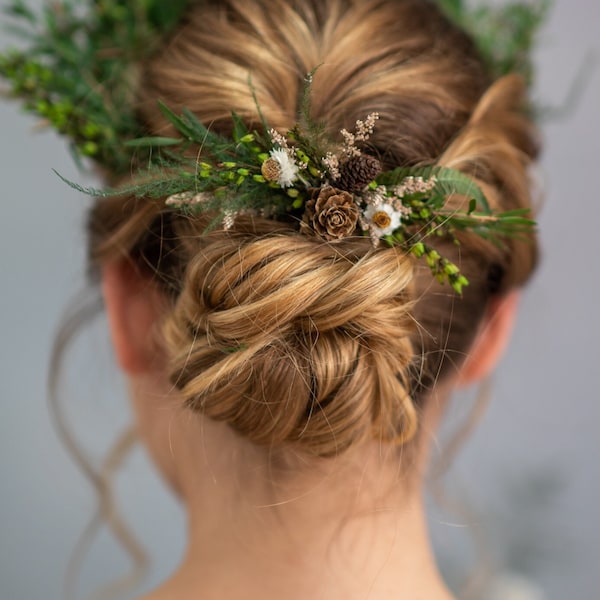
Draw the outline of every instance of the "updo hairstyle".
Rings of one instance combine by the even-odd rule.
[[[473,235],[462,235],[460,247],[442,239],[430,242],[458,264],[471,283],[460,297],[433,279],[430,272],[399,248],[373,248],[369,238],[353,237],[332,244],[299,234],[297,223],[239,216],[232,229],[206,232],[207,216],[187,216],[160,201],[123,197],[99,200],[89,216],[91,266],[126,257],[163,291],[167,307],[158,327],[172,378],[188,408],[225,423],[254,443],[274,448],[294,447],[315,456],[328,457],[373,438],[403,443],[416,436],[421,408],[436,381],[461,366],[490,299],[526,282],[537,259],[534,239],[511,239],[502,249]],[[381,117],[365,151],[380,160],[387,171],[398,166],[443,165],[467,173],[481,186],[492,207],[506,210],[530,206],[528,167],[537,154],[535,130],[526,115],[524,82],[516,75],[492,82],[470,38],[446,19],[433,3],[422,0],[206,0],[193,3],[183,23],[151,60],[140,66],[137,99],[140,117],[150,135],[173,135],[156,102],[161,100],[176,111],[186,106],[217,133],[231,134],[231,111],[241,115],[251,129],[261,127],[251,87],[269,124],[283,133],[296,122],[304,76],[320,64],[312,85],[313,119],[325,122],[329,136],[336,141],[342,128],[352,129],[356,120],[376,111]]]

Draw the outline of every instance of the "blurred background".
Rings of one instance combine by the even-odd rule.
[[[543,121],[545,149],[540,172],[545,198],[540,217],[544,258],[534,281],[526,291],[512,346],[494,378],[489,406],[443,479],[430,484],[430,521],[439,559],[447,578],[460,596],[467,587],[483,600],[600,600],[600,456],[598,371],[600,320],[597,306],[600,270],[597,261],[600,204],[594,181],[600,170],[600,62],[586,70],[586,89],[575,104]],[[72,552],[96,508],[95,494],[59,441],[47,406],[47,374],[51,345],[60,319],[69,302],[85,285],[84,219],[88,200],[65,186],[51,171],[52,167],[68,178],[86,182],[86,176],[77,172],[63,142],[50,132],[38,132],[32,119],[21,114],[17,105],[2,101],[0,105],[0,172],[3,192],[0,224],[0,472],[0,597],[7,600],[58,600],[64,597],[64,578]],[[71,349],[68,356],[69,376],[63,399],[68,423],[85,443],[85,453],[98,463],[130,420],[121,382],[112,362],[103,317],[98,318]],[[143,585],[130,598],[164,578],[177,563],[184,546],[184,521],[176,501],[165,491],[140,450],[134,450],[117,476],[118,505],[151,556],[152,568]],[[596,0],[557,0],[536,52],[537,78],[534,96],[542,106],[563,107],[578,70],[592,54],[600,59],[600,2]],[[77,598],[128,572],[126,555],[103,528],[78,567]],[[455,398],[439,442],[439,456],[482,399],[475,389]],[[9,45],[9,37],[0,30],[0,49]]]

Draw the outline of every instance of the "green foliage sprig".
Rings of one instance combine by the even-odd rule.
[[[140,135],[140,126],[133,110],[137,63],[155,49],[165,36],[179,21],[187,5],[188,0],[91,0],[87,2],[72,0],[55,1],[45,7],[41,14],[34,13],[23,0],[13,0],[3,12],[17,21],[10,29],[29,45],[26,50],[13,49],[0,55],[0,75],[10,83],[9,94],[23,100],[25,110],[37,115],[70,140],[76,156],[90,157],[117,173],[125,172],[130,168],[133,152],[123,143]]]
[[[525,2],[512,1],[501,4],[482,4],[480,0],[436,0],[444,12],[463,29],[471,34],[493,77],[497,78],[510,73],[521,73],[530,84],[532,79],[533,71],[531,55],[538,31],[545,20],[552,4],[552,0],[529,0]]]

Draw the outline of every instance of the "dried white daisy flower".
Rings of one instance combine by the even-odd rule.
[[[298,177],[299,167],[286,149],[274,149],[270,151],[270,157],[279,164],[280,170],[278,175],[277,182],[282,188],[291,187]]]
[[[368,225],[370,231],[378,237],[382,237],[390,234],[400,226],[402,214],[394,209],[390,204],[380,204],[376,206],[371,204],[364,212],[364,217]]]

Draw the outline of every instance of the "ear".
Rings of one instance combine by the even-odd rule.
[[[149,278],[140,273],[127,259],[119,259],[103,266],[101,287],[108,318],[111,337],[119,365],[128,374],[133,375],[149,371],[155,365],[158,354],[158,346],[152,337],[153,327],[159,315],[159,296],[158,291]]]
[[[493,299],[490,303],[478,333],[472,345],[467,358],[460,370],[458,378],[458,385],[466,386],[481,380],[491,373],[503,354],[510,339],[516,317],[520,295],[520,291],[513,291],[506,295]]]

